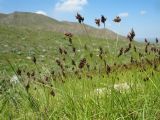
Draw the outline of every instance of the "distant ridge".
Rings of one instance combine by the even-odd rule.
[[[86,33],[82,26],[80,24],[72,22],[64,21],[62,21],[62,22],[44,15],[28,12],[13,12],[15,13],[6,14],[0,13],[0,25],[4,25],[18,27],[22,27],[34,29],[39,29],[52,31],[64,33],[65,32],[70,32],[74,34],[86,35]],[[103,38],[112,39],[116,39],[116,33],[108,29],[98,29],[88,25],[85,25],[86,28],[88,32],[91,37]],[[120,39],[126,39],[125,37],[121,36],[120,35]]]

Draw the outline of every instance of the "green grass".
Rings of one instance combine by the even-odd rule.
[[[9,115],[13,119],[35,119],[39,118],[44,119],[101,119],[159,119],[159,95],[159,90],[156,89],[160,87],[159,85],[158,72],[154,73],[154,77],[150,77],[150,80],[144,83],[142,74],[146,74],[144,73],[139,73],[134,69],[128,72],[124,71],[120,73],[116,74],[116,77],[121,80],[115,79],[115,75],[114,73],[109,77],[105,75],[104,78],[101,76],[94,76],[92,80],[84,77],[84,78],[80,80],[75,78],[69,78],[65,80],[67,82],[63,83],[58,81],[55,82],[51,80],[52,86],[46,85],[33,81],[29,84],[31,85],[27,94],[25,89],[19,85],[11,86],[12,85],[7,86],[10,87],[2,94],[1,98],[1,107],[3,106],[1,113],[1,119],[9,119]],[[121,93],[112,89],[113,81],[116,83],[125,82],[132,83],[132,88],[128,91]],[[99,94],[94,91],[98,88],[107,88],[112,90],[110,91],[105,90],[103,94]],[[53,90],[55,92],[55,96],[53,96],[49,93]],[[7,103],[4,103],[4,100],[7,100]],[[151,73],[148,70],[146,73]]]
[[[64,35],[49,31],[40,30],[36,31],[33,29],[17,27],[9,27],[1,25],[0,28],[0,93],[0,119],[6,120],[11,119],[16,120],[29,119],[70,120],[160,120],[160,101],[159,94],[160,96],[159,65],[158,54],[150,51],[150,54],[144,52],[145,46],[143,43],[132,42],[132,49],[127,53],[117,58],[117,56],[121,47],[127,48],[129,43],[128,41],[119,41],[117,50],[115,50],[116,40],[99,39],[86,36],[81,36],[75,35],[72,39],[73,43],[70,47],[68,39],[64,39]],[[90,66],[88,71],[86,64],[83,69],[79,69],[78,66],[82,58],[86,58],[87,62]],[[115,90],[115,84],[127,83],[130,89]],[[105,70],[104,59],[111,68],[111,70],[107,75]],[[17,76],[20,82],[16,84],[10,81],[13,75]],[[65,76],[62,73],[63,70],[57,65],[56,60],[59,59],[64,68]],[[103,51],[103,60],[98,56],[99,52],[99,47],[102,47]],[[68,52],[62,55],[59,52],[59,46]],[[26,58],[34,56],[35,56],[37,60],[35,65],[32,60]],[[133,57],[137,62],[137,64],[130,62],[130,57]],[[72,59],[76,61],[76,66],[72,66]],[[17,75],[18,68],[22,71],[21,75]],[[27,75],[28,71],[31,75],[34,71],[35,74],[29,77]],[[72,50],[73,46],[76,48],[76,55]],[[137,52],[134,51],[133,46],[134,44],[137,48]],[[147,62],[145,58],[149,59],[152,65]],[[143,58],[139,56],[139,53],[143,54]],[[156,44],[157,49],[159,49],[159,44]],[[94,57],[89,57],[91,52]],[[78,70],[78,75],[74,73]],[[83,48],[86,44],[87,49]],[[127,68],[123,67],[126,63]],[[154,45],[150,45],[149,49],[153,46]],[[100,90],[103,92],[96,92]]]

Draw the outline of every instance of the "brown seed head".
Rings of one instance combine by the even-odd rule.
[[[156,39],[156,43],[160,42],[159,41],[157,37]]]
[[[148,41],[145,37],[145,41],[144,39],[145,43],[148,43]]]
[[[108,18],[104,17],[104,15],[101,15],[101,21],[104,25],[105,23],[107,19]]]
[[[100,19],[95,19],[95,22],[98,27],[100,26]]]
[[[80,61],[79,66],[80,70],[81,69],[85,66],[86,62],[86,58],[84,58]]]
[[[35,64],[36,64],[36,60],[35,55],[32,59],[32,60],[34,63]]]
[[[69,32],[64,33],[65,36],[69,38],[72,38],[73,36],[73,34]]]
[[[128,33],[127,37],[130,41],[134,41],[133,40],[135,36],[135,33],[133,29],[132,29],[130,33],[129,31],[129,35]]]
[[[116,19],[115,17],[113,21],[117,23],[120,23],[121,22],[121,18],[118,16],[116,16]]]
[[[50,93],[54,98],[55,94],[54,89],[53,91],[52,89]]]
[[[84,21],[84,17],[83,17],[78,13],[77,12],[76,18],[80,24]]]
[[[17,75],[21,76],[22,71],[18,68],[17,72],[16,70],[17,74]]]

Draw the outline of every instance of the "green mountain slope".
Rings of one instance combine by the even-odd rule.
[[[86,25],[85,24],[86,30],[84,29],[83,25],[77,24],[79,23],[67,22],[61,22],[49,17],[42,15],[34,13],[24,12],[13,12],[15,13],[7,14],[0,14],[0,24],[3,25],[19,27],[24,27],[26,28],[37,29],[35,30],[40,29],[46,31],[51,31],[64,33],[65,32],[70,32],[74,34],[80,34],[84,35],[89,34],[89,36],[100,38],[115,39],[116,39],[116,33],[112,32],[111,30],[105,29],[99,29]],[[120,36],[121,39],[125,39],[124,37]],[[87,34],[86,32],[87,29]]]

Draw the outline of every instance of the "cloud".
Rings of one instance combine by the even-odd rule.
[[[38,11],[37,11],[34,13],[41,14],[47,16],[47,13],[43,12],[45,11],[40,10]]]
[[[145,15],[147,12],[148,11],[142,10],[140,12],[141,15]]]
[[[57,3],[56,4],[54,8],[55,11],[66,12],[76,12],[82,10],[84,6],[88,3],[87,0],[61,0]]]
[[[117,16],[124,17],[128,17],[129,15],[129,13],[127,12],[123,12],[125,13],[121,13]]]

